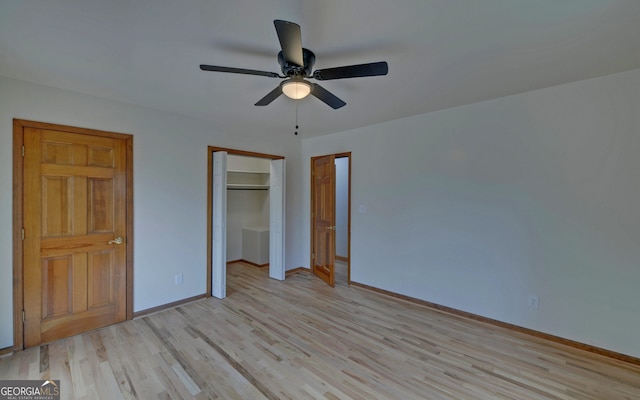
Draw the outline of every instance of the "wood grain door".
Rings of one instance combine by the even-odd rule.
[[[29,347],[126,320],[126,189],[126,140],[36,128],[24,127],[24,239],[23,243],[24,305],[24,345]]]
[[[312,157],[312,261],[312,272],[333,287],[335,283],[335,172],[335,156]]]

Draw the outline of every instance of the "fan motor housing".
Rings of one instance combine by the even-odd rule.
[[[277,57],[283,74],[288,77],[294,76],[301,77],[307,77],[311,76],[312,68],[315,62],[315,54],[311,51],[305,48],[302,49],[303,55],[303,66],[299,66],[287,63],[285,59],[282,51],[279,52]]]

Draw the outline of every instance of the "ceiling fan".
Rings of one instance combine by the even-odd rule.
[[[279,97],[282,93],[293,99],[301,99],[310,94],[319,99],[334,109],[342,108],[346,103],[342,100],[316,83],[311,83],[306,79],[325,80],[331,80],[361,77],[386,75],[388,71],[388,65],[385,61],[315,70],[312,74],[312,68],[315,61],[315,54],[311,51],[302,47],[301,30],[299,24],[281,20],[275,20],[274,24],[282,50],[278,53],[277,58],[281,67],[282,75],[274,72],[208,65],[200,65],[200,70],[262,76],[273,78],[286,78],[278,86],[255,104],[257,106],[266,106]]]

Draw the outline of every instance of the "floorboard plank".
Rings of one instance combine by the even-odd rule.
[[[290,274],[285,282],[269,279],[266,270],[236,262],[227,268],[228,297],[224,300],[204,299],[0,358],[0,379],[61,379],[62,399],[111,398],[130,399],[508,399],[640,399],[640,367],[574,348],[442,312],[347,284],[345,265],[338,265],[336,288],[331,288],[308,273]]]

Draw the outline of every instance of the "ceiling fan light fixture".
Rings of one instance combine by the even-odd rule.
[[[283,93],[288,97],[292,99],[300,99],[304,98],[310,94],[311,90],[311,85],[307,81],[301,80],[291,79],[283,82],[281,88]]]
[[[273,20],[281,49],[276,57],[281,67],[281,73],[250,69],[210,65],[200,64],[200,70],[208,71],[250,75],[284,79],[265,96],[255,103],[255,106],[267,106],[283,94],[292,99],[296,100],[305,98],[310,94],[334,109],[339,109],[347,104],[317,83],[311,83],[304,78],[315,79],[321,81],[387,75],[388,71],[388,63],[384,61],[313,70],[312,68],[315,62],[315,54],[311,51],[302,47],[300,26],[295,23],[282,20]]]

